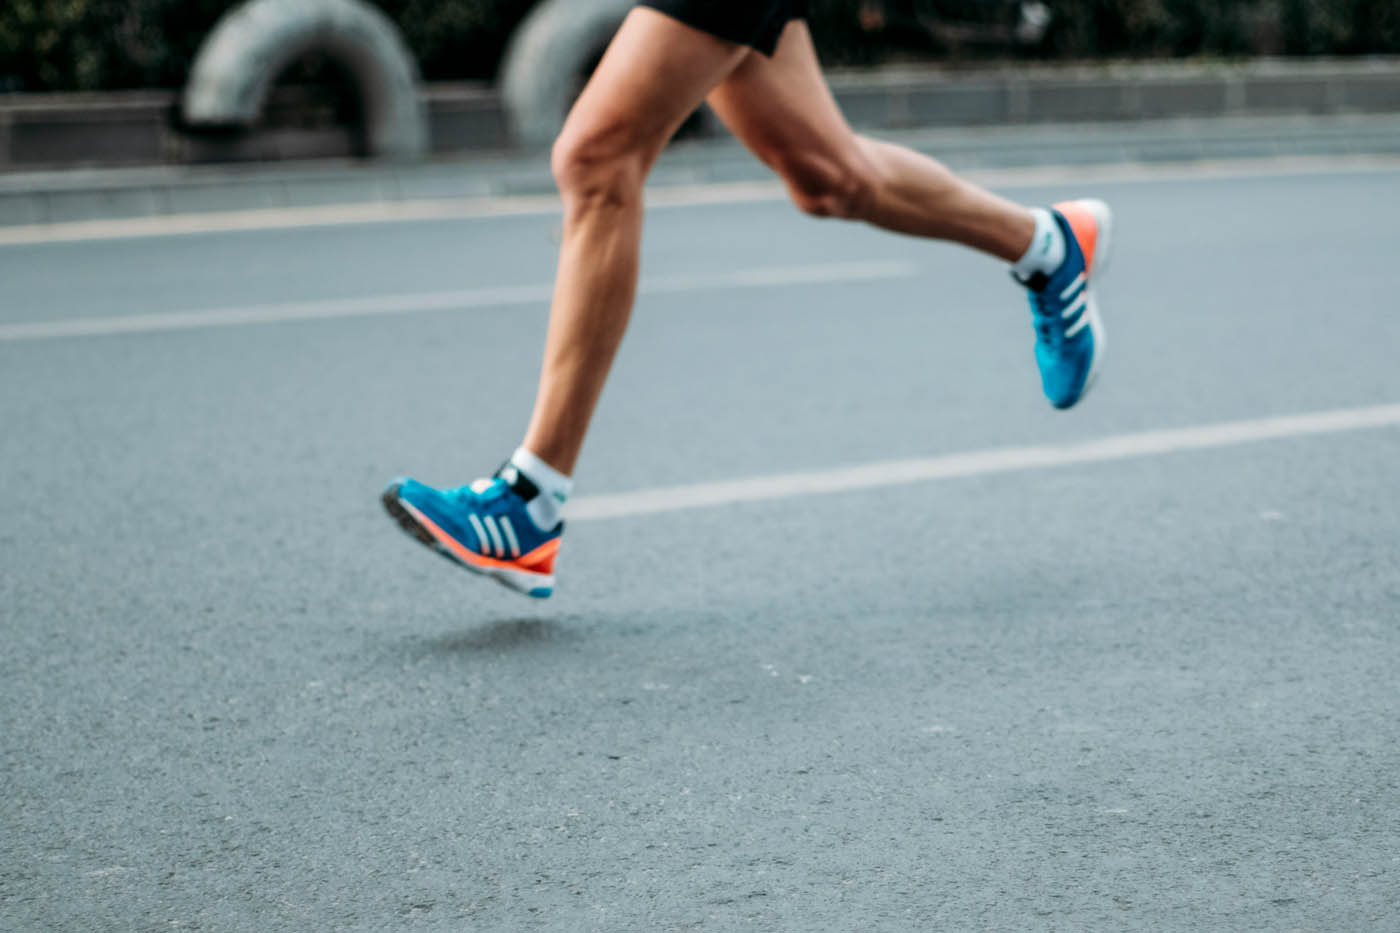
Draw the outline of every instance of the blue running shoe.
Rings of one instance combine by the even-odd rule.
[[[1036,274],[1019,282],[1027,288],[1037,337],[1035,351],[1045,395],[1056,409],[1069,409],[1089,391],[1099,372],[1105,346],[1105,335],[1092,284],[1106,270],[1112,233],[1112,212],[1106,203],[1096,200],[1078,200],[1056,204],[1051,212],[1066,238],[1066,260],[1053,275]]]
[[[507,463],[494,477],[453,489],[438,490],[408,478],[395,479],[381,496],[384,507],[408,535],[468,570],[491,577],[511,589],[536,598],[549,598],[555,586],[554,565],[564,526],[562,521],[546,532],[536,527],[527,510],[527,503],[540,493],[536,485]]]

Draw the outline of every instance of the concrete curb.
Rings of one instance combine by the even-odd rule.
[[[162,167],[0,174],[0,227],[246,210],[554,193],[546,154],[502,154],[412,165],[360,163],[342,161],[237,167]],[[1400,115],[1262,118],[1152,121],[1134,123],[906,130],[885,132],[881,136],[929,153],[958,170],[1183,162],[1287,156],[1400,156]],[[687,141],[669,149],[649,180],[653,186],[740,182],[771,179],[771,173],[732,139]]]
[[[1296,61],[1262,60],[1238,64],[1123,64],[1088,67],[1031,66],[982,71],[930,73],[926,71],[890,69],[864,73],[837,73],[829,76],[833,91],[852,125],[885,128],[895,127],[1084,122],[1202,117],[1400,112],[1400,59]]]

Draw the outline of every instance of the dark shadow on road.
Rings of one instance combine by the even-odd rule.
[[[477,654],[514,652],[570,641],[577,637],[577,630],[554,619],[528,618],[500,619],[466,631],[446,634],[421,641],[420,645],[426,654],[443,657]]]

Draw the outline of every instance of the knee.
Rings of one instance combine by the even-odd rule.
[[[565,206],[566,216],[576,216],[579,212],[619,207],[640,201],[648,161],[638,146],[630,145],[620,133],[603,130],[575,130],[567,128],[556,140],[551,155],[551,169]]]
[[[861,153],[854,151],[840,156],[801,154],[787,155],[776,160],[793,202],[800,210],[811,216],[846,219],[863,219],[875,198],[877,181],[873,167]]]

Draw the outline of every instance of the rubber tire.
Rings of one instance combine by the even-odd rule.
[[[362,0],[250,0],[225,14],[201,46],[182,96],[183,118],[189,126],[250,127],[258,121],[271,83],[290,64],[310,52],[322,52],[346,69],[355,81],[363,108],[370,155],[417,158],[427,152],[429,135],[426,113],[419,94],[417,65],[396,27],[379,9]]]
[[[544,0],[533,9],[511,37],[504,55],[499,82],[507,116],[517,140],[531,147],[547,147],[557,135],[587,71],[602,52],[633,5],[635,0]]]

